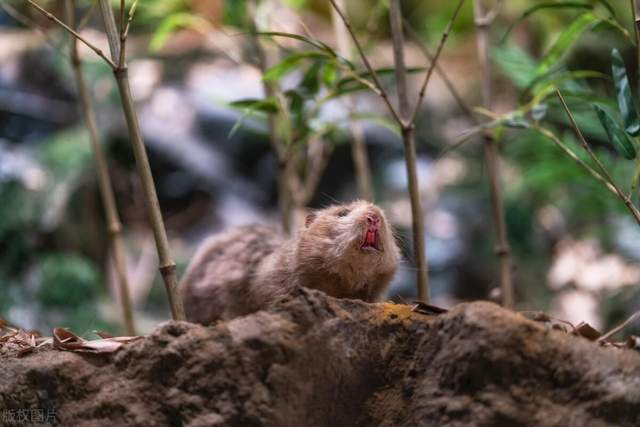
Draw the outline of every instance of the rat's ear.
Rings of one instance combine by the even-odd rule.
[[[316,213],[312,212],[307,215],[305,219],[305,227],[309,227],[310,224],[314,221],[316,217]]]

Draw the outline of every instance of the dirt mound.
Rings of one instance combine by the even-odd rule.
[[[22,358],[0,352],[0,414],[31,408],[53,411],[61,424],[72,426],[126,425],[145,426],[417,426],[640,426],[640,355],[634,351],[603,348],[586,340],[548,329],[489,303],[461,304],[443,315],[426,315],[414,312],[407,305],[373,304],[331,298],[315,291],[299,290],[272,312],[262,312],[210,327],[178,322],[166,322],[147,338],[127,344],[115,353],[96,355],[38,349]]]

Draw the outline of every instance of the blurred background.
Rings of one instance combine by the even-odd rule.
[[[261,0],[254,15],[245,0],[141,0],[138,5],[128,43],[131,84],[178,272],[182,273],[199,242],[210,234],[244,223],[278,224],[276,165],[269,146],[266,115],[237,108],[236,101],[265,96],[249,32],[254,18],[259,30],[300,34],[337,46],[328,0]],[[0,0],[7,8],[0,9],[0,317],[20,327],[49,333],[53,327],[65,326],[84,336],[97,329],[122,334],[117,287],[91,149],[83,122],[68,53],[68,36],[23,1]],[[541,134],[516,120],[496,131],[500,148],[509,240],[512,247],[517,309],[540,310],[573,322],[584,321],[605,330],[640,308],[640,230],[621,202]],[[636,50],[633,44],[633,19],[627,2],[583,1],[581,7],[546,8],[522,16],[540,1],[511,0],[503,3],[490,29],[494,95],[493,112],[512,115],[535,98],[535,73],[547,61],[562,79],[554,82],[576,96],[567,97],[580,125],[597,153],[627,191],[630,187],[635,163],[623,159],[609,144],[590,104],[615,101],[611,72],[611,49],[616,46],[624,57],[633,90],[637,94]],[[475,126],[437,73],[431,81],[417,123],[418,172],[425,213],[427,250],[434,304],[445,306],[476,299],[490,299],[498,280],[488,188],[481,146],[477,138],[458,145],[459,137]],[[130,290],[138,332],[147,333],[159,322],[170,318],[164,287],[157,270],[157,255],[112,72],[91,50],[79,49],[97,112],[98,127],[107,157],[123,225]],[[386,210],[398,234],[405,258],[388,296],[395,301],[412,301],[416,281],[411,260],[411,217],[401,140],[377,95],[359,90],[350,95],[364,130],[376,201]],[[337,97],[301,119],[303,127],[331,129],[322,138],[333,150],[308,206],[312,209],[358,198],[351,152],[347,101]],[[472,3],[465,2],[438,63],[469,108],[480,106],[480,84]],[[420,44],[434,51],[457,2],[403,0],[403,12],[415,33],[406,39],[407,61],[413,68],[427,65]],[[368,56],[377,67],[393,66],[386,1],[348,0],[347,12]],[[541,122],[578,153],[581,149],[553,95],[538,98],[522,117]],[[84,18],[82,35],[108,52],[100,15],[89,2],[79,2],[77,13]],[[310,47],[294,39],[264,37],[261,42],[275,61]],[[314,63],[301,60],[279,80],[283,89],[299,87]],[[62,2],[41,0],[41,4],[57,16],[64,17]],[[415,72],[409,81],[414,100],[423,74]],[[575,69],[601,72],[602,78],[581,78]],[[392,73],[383,79],[393,93]]]

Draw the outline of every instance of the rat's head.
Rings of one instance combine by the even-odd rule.
[[[341,275],[348,273],[353,275],[364,276],[395,272],[399,259],[399,250],[388,222],[381,208],[371,203],[364,201],[356,201],[349,204],[332,206],[309,214],[306,219],[305,226],[300,232],[298,250],[299,260],[306,263],[316,263],[317,267]]]

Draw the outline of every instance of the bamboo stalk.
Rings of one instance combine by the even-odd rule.
[[[424,230],[424,217],[420,197],[416,166],[415,126],[411,116],[407,90],[407,75],[404,57],[404,39],[402,25],[402,16],[400,0],[390,0],[390,23],[393,45],[396,82],[398,95],[399,115],[402,126],[401,130],[405,153],[405,158],[412,215],[412,223],[414,250],[414,258],[417,268],[417,282],[418,300],[429,303],[430,293],[428,277],[428,266],[426,254]]]
[[[355,110],[355,99],[351,96],[346,96],[346,104],[350,114],[349,126],[351,138],[351,150],[359,196],[362,199],[372,201],[374,199],[369,160],[364,135],[364,130],[362,124],[351,117]],[[347,59],[351,59],[351,45],[348,33],[345,26],[340,24],[340,18],[335,9],[332,9],[332,20],[338,48],[338,52]],[[346,12],[345,4],[344,0],[335,0],[338,7]]]
[[[122,34],[118,34],[112,9],[108,0],[98,0],[110,45],[112,62],[118,61],[117,66],[114,70],[123,110],[128,127],[135,158],[143,189],[147,209],[156,244],[159,261],[159,269],[164,280],[173,320],[185,320],[185,315],[178,289],[176,266],[171,256],[168,240],[151,170],[130,89],[126,62],[119,62],[125,56],[120,54],[120,46],[119,41]]]
[[[135,336],[135,331],[126,268],[126,262],[122,237],[122,226],[117,209],[106,158],[99,139],[94,110],[86,82],[81,62],[79,58],[76,38],[71,36],[70,49],[71,65],[75,76],[84,120],[88,131],[96,165],[98,183],[107,222],[111,248],[119,289],[121,306],[123,314],[123,321],[126,332],[129,336]],[[73,0],[66,0],[65,5],[67,20],[69,27],[75,30],[75,13]]]
[[[115,18],[114,17],[112,7],[110,2],[98,0],[98,3],[103,20],[112,60],[117,64],[116,68],[124,65],[124,63],[119,63],[120,57],[120,36],[116,26]]]
[[[495,252],[499,262],[500,276],[501,302],[504,307],[512,308],[514,303],[512,278],[511,273],[511,250],[508,241],[504,210],[504,205],[500,180],[500,171],[498,151],[493,135],[485,131],[483,135],[483,142],[485,162],[488,178],[493,219],[496,236],[496,247]],[[491,65],[489,57],[489,29],[492,21],[488,19],[483,6],[483,0],[474,0],[474,19],[476,27],[476,34],[478,57],[480,65],[482,101],[482,106],[490,110],[492,106],[492,86]]]
[[[124,113],[129,130],[139,175],[141,179],[146,203],[159,257],[159,269],[163,278],[169,300],[173,320],[185,320],[184,312],[178,289],[176,266],[171,256],[168,240],[160,207],[150,167],[130,89],[127,68],[120,68],[115,73]]]

